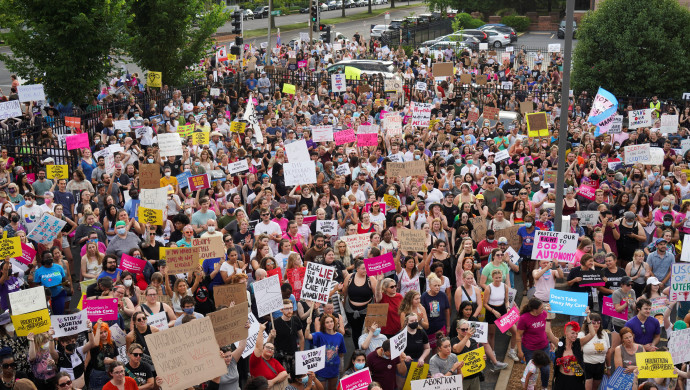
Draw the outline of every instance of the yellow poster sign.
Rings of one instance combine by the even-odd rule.
[[[429,364],[425,364],[421,367],[419,367],[417,362],[412,362],[408,371],[408,374],[406,378],[403,390],[411,390],[411,381],[423,379],[427,378],[429,370]]]
[[[228,60],[231,61],[236,61],[237,59],[237,55],[233,54],[229,54],[228,56]]]
[[[20,257],[22,254],[21,242],[19,236],[15,237],[7,238],[7,231],[4,231],[2,240],[0,238],[0,259],[7,259],[15,257]]]
[[[389,195],[390,194],[385,194],[383,199],[386,204],[387,209],[397,209],[400,205],[400,200],[397,199],[397,197]]]
[[[159,250],[159,254],[160,260],[165,260],[166,258],[166,250],[169,248],[165,247],[160,247]]]
[[[296,89],[295,85],[286,83],[284,85],[283,83],[283,88],[282,92],[285,93],[295,95],[296,91]]]
[[[461,369],[463,377],[476,374],[482,371],[486,367],[485,354],[484,347],[479,348],[458,356],[458,361],[465,362]]]
[[[158,72],[150,71],[147,74],[147,86],[161,88],[162,86],[162,72]]]
[[[539,112],[537,113],[530,113],[526,115],[526,120],[528,129],[528,133],[529,137],[549,137],[548,124],[548,118],[546,112]]]
[[[194,132],[193,134],[192,132],[192,137],[193,145],[207,145],[210,143],[209,138],[209,132]]]
[[[163,211],[161,210],[152,209],[143,207],[138,207],[139,221],[142,222],[147,223],[151,225],[163,225]]]
[[[178,125],[177,130],[177,132],[181,135],[179,136],[185,137],[189,136],[194,130],[195,125],[191,124],[193,125]]]
[[[246,128],[246,123],[244,122],[232,121],[234,122],[231,122],[230,130],[233,132],[238,133],[244,133]]]
[[[11,316],[11,319],[17,336],[24,337],[31,333],[37,334],[47,332],[50,328],[51,323],[50,320],[50,315],[48,309],[41,310],[23,314]]]
[[[677,376],[674,372],[674,366],[671,353],[667,351],[663,352],[648,352],[636,353],[636,360],[640,378],[674,378]]]
[[[68,165],[47,165],[46,168],[46,174],[48,179],[68,179]]]
[[[358,69],[353,67],[347,66],[345,68],[345,76],[347,80],[359,80],[361,75],[361,70]]]

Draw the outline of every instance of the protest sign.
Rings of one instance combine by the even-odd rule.
[[[349,166],[349,164],[343,163],[345,164],[340,164],[336,169],[336,174],[340,175],[347,176],[351,174]]]
[[[418,126],[427,127],[429,126],[431,114],[431,110],[433,109],[433,104],[429,103],[412,102],[412,118],[410,124],[414,127]]]
[[[163,210],[158,210],[142,207],[138,207],[138,218],[139,222],[148,223],[146,224],[152,225],[163,226]]]
[[[57,315],[50,316],[51,323],[55,332],[54,338],[57,338],[77,334],[85,331],[89,331],[87,312],[83,310],[75,314]]]
[[[387,208],[391,210],[400,207],[400,200],[395,196],[390,195],[388,194],[384,194],[384,198],[383,199],[386,204]]]
[[[608,91],[600,87],[593,101],[591,109],[588,117],[588,121],[598,127],[600,133],[605,133],[609,130],[613,123],[618,106],[618,102],[615,96]]]
[[[397,78],[392,78],[394,79],[384,79],[384,91],[387,92],[402,92],[402,84],[401,80]]]
[[[600,211],[577,211],[576,214],[579,219],[579,226],[595,226],[598,222]]]
[[[603,281],[603,277],[600,271],[596,269],[592,269],[594,270],[581,271],[581,275],[582,279],[579,283],[579,287],[592,287],[605,286],[605,282]]]
[[[256,342],[258,336],[259,328],[260,324],[252,312],[249,312],[247,322],[250,324],[248,332],[248,336],[246,346],[242,354],[242,357],[245,358],[249,356],[253,352]],[[268,334],[264,331],[263,334],[264,342],[268,339]],[[236,341],[235,345],[237,348],[238,344]]]
[[[243,133],[245,132],[247,123],[244,122],[234,121],[230,123],[230,131],[236,133]]]
[[[199,258],[201,259],[220,258],[225,259],[225,247],[224,242],[222,236],[211,236],[213,237],[199,238],[192,238],[192,246],[197,247],[199,251]]]
[[[157,328],[160,330],[164,330],[169,328],[169,323],[166,315],[164,311],[147,316],[147,325],[149,325]]]
[[[20,102],[41,101],[45,101],[46,99],[44,88],[43,84],[35,84],[31,85],[19,85],[17,88],[17,92]]]
[[[232,284],[215,286],[213,290],[216,307],[229,306],[233,301],[235,305],[247,302],[247,289],[246,285],[242,283],[243,284]]]
[[[429,364],[424,364],[421,366],[418,365],[418,362],[412,360],[410,367],[408,371],[403,390],[411,390],[411,382],[416,381],[427,378],[429,369]]]
[[[325,304],[329,301],[330,282],[335,278],[335,268],[319,264],[310,261],[307,265],[304,281],[301,292],[301,298],[303,299]]]
[[[0,120],[3,120],[14,117],[22,116],[23,114],[19,100],[11,100],[6,102],[0,102]]]
[[[296,89],[295,85],[286,83],[284,83],[283,86],[282,92],[288,94],[294,95],[296,93]]]
[[[405,251],[409,251],[426,253],[427,248],[425,242],[425,232],[421,230],[404,229],[400,229],[398,232],[398,238],[400,242],[400,248]]]
[[[652,109],[643,109],[641,110],[632,110],[628,112],[628,127],[630,130],[639,128],[644,127],[651,127],[653,123],[652,122]]]
[[[551,44],[548,44],[548,52],[551,53],[558,53],[561,51],[561,47],[560,43],[555,43]]]
[[[454,73],[453,71],[454,65],[452,62],[440,62],[432,64],[432,72],[435,77],[452,77]]]
[[[605,390],[614,390],[633,389],[633,384],[635,377],[635,373],[626,373],[624,368],[619,366],[614,372],[611,376],[603,375],[601,383],[598,389]]]
[[[289,161],[293,163],[296,162],[307,162],[311,161],[306,141],[304,139],[296,141],[284,145],[285,153]]]
[[[162,72],[148,71],[147,74],[147,80],[146,85],[150,87],[162,88]]]
[[[388,136],[391,137],[395,135],[402,135],[402,117],[396,113],[392,113],[385,116],[383,123],[383,128]]]
[[[474,334],[470,337],[479,343],[487,343],[488,337],[488,323],[484,322],[480,322],[470,321],[470,327],[474,329]]]
[[[301,292],[306,272],[306,268],[305,267],[286,269],[286,279],[293,289],[293,294],[297,300],[301,299]]]
[[[190,176],[188,180],[190,190],[193,191],[210,188],[210,180],[208,174],[202,174],[200,175]]]
[[[578,241],[578,234],[569,233],[542,231],[537,231],[535,236],[534,243],[532,250],[532,260],[538,260],[557,261],[575,263],[575,253],[577,249]]]
[[[232,344],[237,341],[248,339],[248,330],[246,326],[249,310],[248,305],[240,304],[232,307],[209,313],[208,316],[212,321],[215,337],[220,347]]]
[[[501,109],[494,107],[487,106],[483,108],[482,116],[484,119],[493,120],[498,120],[499,118],[500,110]]]
[[[687,347],[690,346],[690,327],[685,329],[673,331],[671,336],[669,336],[668,345],[669,352],[670,352],[672,357],[672,361],[676,364],[684,363],[690,361],[690,348]]]
[[[230,163],[228,167],[228,172],[231,174],[235,175],[239,173],[244,172],[249,170],[249,168],[247,160],[242,160],[232,163]]]
[[[81,118],[79,117],[65,117],[64,120],[65,122],[65,126],[78,129],[81,129]]]
[[[500,162],[504,160],[506,160],[510,158],[510,154],[508,149],[505,149],[500,151],[495,154],[495,162]],[[546,175],[545,178],[546,180]]]
[[[111,337],[114,344],[118,347],[126,346],[126,333],[120,328],[118,324],[114,324],[109,327],[111,332]],[[55,325],[55,321],[52,318],[56,316],[51,316],[51,320]],[[87,330],[88,329],[87,324],[83,323]],[[87,319],[85,315],[85,321]]]
[[[422,81],[417,81],[415,85],[415,89],[421,91],[426,91],[427,89],[427,83]]]
[[[255,282],[252,284],[256,300],[257,310],[257,316],[262,317],[275,311],[280,311],[283,307],[283,300],[280,288],[280,281],[278,275],[274,275]]]
[[[340,239],[344,240],[353,257],[362,256],[366,248],[366,247],[370,245],[370,234],[366,233],[361,234],[353,235],[343,236]]]
[[[177,248],[170,248],[166,250],[166,258],[168,270],[170,274],[193,272],[199,267],[199,253],[198,248],[192,247],[179,247]]]
[[[666,309],[669,305],[669,303],[667,297],[662,295],[662,296],[650,299],[651,303],[652,303],[651,308],[651,316],[654,317],[658,315],[663,315]]]
[[[386,177],[392,177],[394,178],[407,176],[405,169],[405,167],[406,167],[404,162],[388,162],[386,165]]]
[[[370,303],[367,307],[367,312],[365,320],[365,328],[369,328],[374,322],[380,327],[386,326],[388,317],[388,311],[389,305],[388,303],[380,304],[374,304]]]
[[[425,162],[421,160],[414,160],[405,162],[405,167],[407,175],[402,176],[426,176],[426,169]]]
[[[340,73],[335,73],[337,74],[332,74],[331,79],[332,91],[335,92],[345,92],[347,87],[346,84],[346,79],[344,74]]]
[[[519,311],[517,307],[513,306],[506,314],[495,320],[495,324],[502,333],[504,333],[514,324],[518,321],[519,317]]]
[[[394,359],[400,356],[403,351],[407,348],[407,328],[405,328],[395,336],[391,337],[390,342],[390,347],[391,359]]]
[[[315,162],[310,160],[311,161],[297,162],[290,162],[283,164],[285,181],[285,185],[290,186],[313,184],[317,182],[316,175],[316,169]]]
[[[46,167],[46,177],[49,179],[67,179],[69,175],[68,172],[68,165],[50,165]]]
[[[369,385],[372,381],[370,372],[368,367],[361,370],[359,370],[351,374],[340,379],[341,390],[363,390],[367,389]]]
[[[458,361],[465,362],[461,369],[462,371],[462,376],[467,376],[476,374],[482,371],[486,366],[486,362],[484,359],[485,352],[483,347],[481,347],[476,349],[460,355],[458,357]]]
[[[87,133],[80,134],[70,135],[65,138],[65,141],[67,150],[71,150],[85,148],[89,148],[89,137]]]
[[[191,135],[194,130],[195,126],[196,125],[193,124],[189,125],[178,125],[177,130],[177,132],[180,136],[185,138]]]
[[[528,114],[534,112],[534,103],[530,101],[523,101],[525,102],[520,102],[520,111],[523,115]]]
[[[665,114],[661,116],[660,129],[662,133],[676,133],[678,129],[679,121],[679,115],[671,115]]]
[[[547,183],[551,184],[555,184],[557,179],[557,171],[555,170],[548,170],[544,172],[544,181]]]
[[[463,388],[462,382],[463,378],[463,375],[457,375],[445,376],[441,375],[432,378],[416,380],[411,382],[411,390],[462,390]]]
[[[307,374],[308,371],[315,372],[325,367],[326,356],[325,345],[315,349],[304,351],[295,351],[295,374],[300,375]]]
[[[30,333],[38,334],[41,333],[46,332],[51,328],[50,315],[48,309],[42,309],[44,310],[35,311],[17,315],[16,314],[11,316],[12,323],[15,329],[16,336],[21,337],[25,337]]]
[[[123,254],[121,258],[119,268],[124,271],[128,271],[135,274],[142,274],[144,269],[146,265],[146,260],[137,258],[126,254]]]
[[[506,238],[511,249],[515,252],[519,251],[522,244],[522,239],[517,233],[520,227],[519,225],[514,225],[510,227],[505,229],[500,229],[495,231],[495,238],[498,239],[502,237]]]
[[[628,320],[628,307],[626,307],[624,311],[619,313],[620,312],[616,311],[611,296],[604,296],[602,299],[603,306],[602,309],[602,313],[604,316],[608,316],[626,321]]]
[[[680,301],[690,301],[690,263],[677,263],[672,265],[670,284],[669,300],[673,302]]]
[[[370,258],[365,258],[364,262],[368,276],[375,276],[379,274],[384,274],[391,271],[395,271],[395,265],[392,251],[387,253],[376,257]]]
[[[337,235],[337,229],[338,227],[337,220],[316,220],[316,231],[321,233],[325,235]]]
[[[100,318],[104,321],[116,321],[118,317],[118,298],[108,298],[106,299],[88,299],[84,301],[83,306],[88,315],[88,319],[93,323],[96,323]]]
[[[551,312],[554,313],[576,316],[585,316],[585,310],[588,306],[588,294],[586,293],[575,292],[551,289],[549,303],[551,307]]]
[[[641,352],[635,354],[636,361],[639,372],[638,376],[641,378],[674,378],[677,376],[674,372],[674,364],[672,358],[671,353],[667,351],[661,352]]]
[[[182,156],[183,154],[182,146],[181,141],[180,134],[176,133],[162,133],[157,135],[158,142],[160,155],[161,157],[176,156]]]
[[[59,219],[45,212],[40,218],[38,223],[35,228],[31,231],[27,237],[29,239],[45,245],[50,245],[57,236],[59,232],[63,229],[67,222]]]
[[[545,112],[538,112],[536,113],[530,113],[526,114],[526,118],[528,130],[529,137],[549,137],[548,124],[548,120],[547,116]]]
[[[163,188],[149,189],[141,189],[139,195],[140,207],[144,207],[159,210],[164,210],[167,206],[167,197],[168,187],[161,187]]]
[[[311,126],[312,134],[312,138],[314,142],[331,142],[334,140],[333,131],[333,125],[328,125],[326,126]]]
[[[161,172],[160,174],[160,165],[156,164],[140,164],[139,176],[139,180],[140,188],[149,189],[153,189],[160,187]]]
[[[36,253],[38,253],[34,249],[23,243],[21,243],[21,255],[13,258],[20,263],[26,265],[32,263],[35,258]],[[0,253],[2,253],[2,245],[0,245]],[[14,251],[14,246],[10,249]],[[20,237],[15,237],[18,238]]]
[[[129,120],[124,119],[126,120],[119,120],[113,121],[113,126],[116,130],[120,130],[125,133],[130,131],[130,124]]]
[[[0,240],[0,259],[6,259],[20,257],[22,254],[22,244],[19,236],[7,238],[7,231],[4,231],[2,237]]]
[[[357,141],[357,146],[359,147],[372,146],[376,146],[378,142],[378,134],[374,133],[358,133],[356,137]]]
[[[36,287],[9,293],[8,296],[13,315],[18,315],[40,310],[47,308],[45,290],[43,286]]]
[[[337,132],[334,133],[334,138],[336,145],[340,145],[348,143],[351,143],[356,141],[356,137],[354,131],[355,130],[350,128]]]
[[[162,390],[182,390],[199,384],[227,373],[227,367],[218,352],[218,344],[215,338],[211,318],[202,318],[169,329],[165,331],[150,334],[145,336],[145,340],[151,355],[157,375],[163,379]]]

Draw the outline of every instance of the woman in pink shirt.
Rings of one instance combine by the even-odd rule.
[[[532,358],[535,351],[542,350],[548,354],[549,352],[549,340],[554,346],[558,344],[558,340],[552,333],[549,321],[547,321],[547,312],[544,310],[548,304],[544,304],[537,298],[531,298],[528,303],[522,308],[517,325],[517,343],[518,356],[521,361],[529,362]],[[548,388],[550,364],[540,368],[541,374],[542,389]]]

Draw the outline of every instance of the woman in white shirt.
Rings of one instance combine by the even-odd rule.
[[[608,332],[604,330],[601,324],[601,316],[597,313],[590,313],[589,317],[592,327],[590,331],[594,329],[594,337],[582,346],[582,350],[584,361],[584,368],[586,375],[586,389],[598,389],[605,370],[605,365],[606,355],[611,345],[609,341]],[[584,338],[586,333],[580,332],[577,338]]]

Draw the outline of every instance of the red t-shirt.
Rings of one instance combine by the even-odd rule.
[[[124,389],[127,390],[137,390],[138,388],[136,382],[133,378],[126,376],[125,379]],[[118,387],[114,385],[109,381],[103,386],[103,390],[118,390]]]
[[[400,317],[398,311],[398,309],[403,299],[402,295],[398,293],[392,297],[389,296],[384,293],[380,302],[379,303],[389,303],[388,312],[387,325],[381,328],[381,332],[384,334],[389,335],[397,334],[401,330]]]
[[[485,238],[485,240],[480,241],[477,246],[477,251],[481,257],[490,255],[492,250],[498,248],[498,244],[496,239],[492,243],[488,243]],[[483,260],[481,261],[481,265],[485,267],[488,262],[488,258],[487,260]]]
[[[272,358],[266,362],[272,366],[276,373],[275,373],[268,367],[263,358],[256,357],[256,355],[252,352],[250,356],[249,363],[249,367],[250,373],[253,377],[262,376],[269,380],[274,379],[277,375],[279,373],[287,370],[274,358]]]

